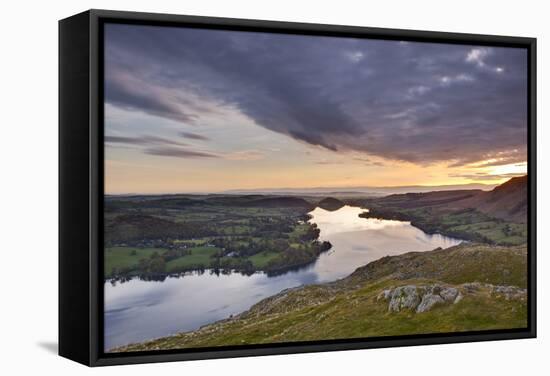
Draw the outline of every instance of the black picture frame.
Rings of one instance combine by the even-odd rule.
[[[528,338],[536,338],[536,38],[531,38],[343,26],[175,15],[101,10],[90,10],[59,21],[59,355],[89,366],[100,366],[122,364],[265,355],[391,347]],[[421,41],[443,43],[526,48],[528,52],[528,312],[528,328],[522,329],[442,334],[416,335],[260,345],[253,345],[146,352],[116,353],[104,354],[102,345],[103,315],[102,263],[103,209],[103,26],[105,22],[136,24],[181,26],[197,28],[264,31],[272,33],[341,36],[376,39]]]

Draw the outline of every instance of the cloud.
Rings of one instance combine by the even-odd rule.
[[[374,166],[381,167],[386,165],[383,162],[379,161],[373,161],[372,159],[363,157],[355,157],[354,160],[362,162],[367,165],[370,166]]]
[[[264,154],[260,151],[256,150],[245,150],[241,151],[237,151],[229,153],[225,155],[224,156],[225,159],[231,160],[248,161],[255,160],[259,160],[264,158]]]
[[[207,137],[196,133],[188,132],[182,132],[184,131],[178,133],[182,137],[195,140],[207,141],[211,140]]]
[[[218,155],[207,152],[198,151],[185,149],[186,148],[164,147],[153,147],[155,148],[150,148],[143,151],[147,154],[159,156],[169,157],[184,158],[219,158]]]
[[[457,83],[466,82],[470,82],[474,81],[474,79],[471,75],[465,74],[461,73],[463,74],[458,74],[454,76],[443,76],[439,78],[440,83],[444,86],[448,86]]]
[[[448,175],[454,178],[460,178],[478,181],[496,180],[509,179],[511,178],[525,175],[525,173],[513,173],[497,174],[483,173],[475,173],[453,174]]]
[[[115,144],[144,145],[155,145],[153,144],[170,145],[185,146],[187,144],[176,141],[160,137],[154,136],[126,137],[128,136],[105,136],[104,139],[105,143]]]
[[[527,153],[525,144],[516,149],[494,152],[490,152],[479,155],[481,156],[476,155],[474,159],[473,157],[459,159],[450,165],[450,167],[457,167],[466,166],[479,168],[480,167],[491,167],[500,166],[517,163],[525,162]]]
[[[344,54],[349,60],[355,63],[360,62],[365,56],[364,52],[360,51],[349,51]]]
[[[185,123],[194,123],[225,106],[234,109],[254,121],[257,125],[308,144],[339,152],[359,152],[383,158],[426,164],[448,161],[457,165],[482,160],[487,154],[525,149],[527,125],[527,53],[521,49],[359,39],[194,29],[111,24],[106,26],[106,101],[114,105]]]
[[[485,59],[491,52],[492,51],[488,48],[473,48],[467,53],[466,58],[466,62],[468,62],[476,64],[481,67],[485,65]]]
[[[341,165],[345,163],[342,161],[334,161],[326,160],[323,160],[319,161],[315,161],[314,163],[318,165]]]
[[[127,72],[113,68],[106,71],[105,90],[105,97],[107,102],[113,105],[129,110],[136,110],[178,121],[187,122],[191,121],[196,118],[192,114],[188,113],[182,108],[180,103],[164,89],[146,81],[141,80]]]
[[[139,146],[145,154],[168,157],[187,158],[219,158],[219,155],[204,151],[198,151],[187,148],[187,144],[178,141],[156,136],[145,135],[137,137],[117,136],[105,136],[104,140],[107,144]]]

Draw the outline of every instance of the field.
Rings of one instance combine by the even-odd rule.
[[[320,253],[329,249],[331,244],[317,241],[319,232],[315,225],[307,222],[309,218],[307,214],[315,205],[303,198],[250,195],[246,196],[188,195],[170,196],[144,196],[109,198],[105,207],[105,278],[149,277],[197,270],[212,269],[237,271],[247,274],[259,271],[275,274],[313,262]]]
[[[137,267],[140,259],[149,258],[156,252],[163,253],[167,250],[163,249],[155,248],[143,248],[121,247],[113,247],[105,249],[105,275],[109,276],[117,274],[121,269]]]

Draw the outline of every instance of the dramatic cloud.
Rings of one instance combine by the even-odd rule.
[[[106,25],[106,101],[115,106],[143,112],[192,125],[221,106],[233,107],[261,126],[303,142],[336,151],[355,151],[386,158],[422,164],[445,161],[457,166],[487,159],[486,156],[518,149],[520,156],[508,159],[525,160],[527,120],[527,51],[519,49],[339,38],[126,25]]]

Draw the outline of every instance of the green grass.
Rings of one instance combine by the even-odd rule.
[[[413,278],[421,274],[424,278],[438,279],[447,283],[458,284],[470,282],[477,282],[518,286],[525,289],[527,285],[527,246],[508,247],[466,243],[454,247],[426,252],[413,252],[394,257],[384,257],[358,269],[347,278],[351,280],[361,281],[366,278],[370,280],[378,279],[390,275],[398,269],[402,278]]]
[[[169,272],[174,272],[180,270],[198,268],[206,268],[210,266],[211,260],[211,256],[215,254],[218,250],[216,247],[211,247],[202,246],[198,247],[193,247],[188,249],[193,253],[170,261],[166,265],[166,270]]]
[[[518,328],[525,328],[527,324],[527,304],[525,300],[507,300],[503,297],[492,294],[489,286],[481,285],[478,290],[471,292],[460,286],[464,283],[475,282],[526,287],[526,264],[527,252],[526,247],[502,247],[473,244],[464,244],[447,249],[428,252],[413,252],[399,256],[385,257],[359,269],[347,278],[333,283],[307,286],[283,292],[258,303],[249,310],[231,319],[211,324],[193,332],[183,333],[117,349],[112,351],[132,351],[283,342],[404,335]],[[465,295],[459,303],[439,305],[424,313],[405,310],[397,313],[388,311],[388,301],[376,299],[381,291],[388,288],[410,284],[419,285],[430,285],[435,283],[453,285]]]
[[[253,264],[255,268],[263,268],[272,260],[278,257],[278,253],[269,251],[263,251],[248,258]]]
[[[158,252],[160,254],[164,253],[167,249],[159,248],[144,248],[122,247],[105,248],[104,268],[105,276],[107,277],[111,276],[114,268],[119,269],[130,269],[138,265],[140,259],[149,258],[154,252]]]
[[[289,235],[289,239],[292,240],[297,240],[307,232],[309,228],[309,225],[307,224],[298,224],[300,225],[296,225],[293,230]]]

